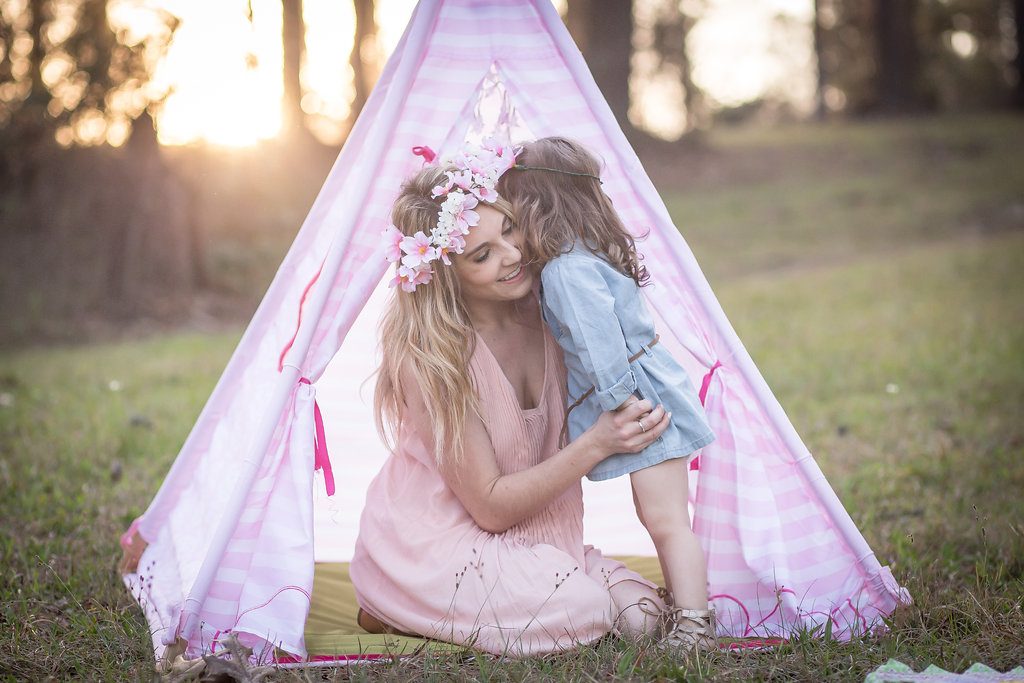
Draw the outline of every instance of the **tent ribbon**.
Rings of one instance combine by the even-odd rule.
[[[699,391],[699,397],[702,407],[706,402],[706,398],[712,377],[714,373],[723,364],[717,360],[714,364],[704,376],[701,387]]]
[[[324,425],[321,412],[317,402],[314,397],[314,417],[316,434],[315,441],[315,462],[314,471],[323,470],[325,481],[325,489],[328,496],[333,496],[335,492],[335,485],[332,468],[327,447]],[[301,377],[298,383],[312,386],[311,381],[305,377]]]
[[[722,366],[721,361],[716,361],[704,376],[699,393],[699,399],[702,406],[706,404],[706,399],[712,377],[717,369]],[[692,459],[690,463],[690,470],[699,470],[699,465],[700,455]]]

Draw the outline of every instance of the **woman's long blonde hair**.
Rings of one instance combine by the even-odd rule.
[[[524,259],[541,266],[563,253],[565,245],[577,238],[588,240],[618,270],[641,286],[647,283],[649,275],[636,250],[634,237],[628,232],[598,180],[601,170],[600,160],[579,143],[564,137],[552,136],[524,144],[516,159],[516,165],[502,176],[497,186],[498,192],[510,201],[522,234]]]
[[[433,277],[428,284],[418,286],[410,293],[396,287],[387,304],[379,326],[379,335],[382,358],[378,370],[374,396],[375,419],[380,437],[393,449],[406,408],[403,397],[414,391],[422,392],[431,426],[436,463],[440,464],[449,459],[455,463],[461,459],[466,419],[472,413],[479,414],[478,395],[469,372],[469,361],[475,349],[474,329],[464,304],[454,267],[438,261],[433,264]],[[392,209],[391,221],[404,235],[411,236],[420,230],[429,235],[436,223],[442,200],[431,197],[432,188],[445,182],[445,167],[429,166],[405,181]],[[511,218],[511,206],[500,198],[489,205]],[[405,386],[406,379],[417,386]]]

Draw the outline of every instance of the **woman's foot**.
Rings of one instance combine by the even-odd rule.
[[[360,607],[357,612],[357,624],[366,632],[372,634],[383,634],[389,631],[388,626],[362,609]]]
[[[382,634],[412,637],[420,637],[415,634],[403,632],[382,621],[360,608],[357,610],[357,624],[366,632],[372,634]]]

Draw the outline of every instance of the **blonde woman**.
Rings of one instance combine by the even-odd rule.
[[[594,641],[608,633],[655,634],[657,608],[663,606],[655,585],[583,542],[581,477],[611,454],[641,452],[667,429],[670,415],[645,400],[599,416],[593,426],[567,445],[560,435],[564,417],[566,373],[560,349],[541,319],[534,271],[524,263],[510,206],[494,192],[494,183],[513,162],[508,149],[492,147],[467,151],[448,166],[428,166],[405,183],[395,204],[387,240],[388,258],[396,263],[395,290],[380,326],[382,358],[374,397],[379,429],[393,451],[368,491],[350,573],[360,606],[360,622],[367,630],[401,632],[470,645],[491,653],[521,655],[558,651]]]

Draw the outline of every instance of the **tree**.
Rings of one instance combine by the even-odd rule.
[[[875,11],[876,20],[877,72],[877,107],[880,111],[895,113],[906,113],[923,110],[927,105],[923,93],[921,71],[921,60],[915,21],[918,10],[918,0],[876,0]]]
[[[58,137],[63,144],[93,144],[126,139],[132,122],[152,105],[157,105],[167,93],[152,93],[146,88],[154,63],[166,51],[177,25],[177,18],[160,10],[151,10],[161,21],[162,28],[144,36],[135,35],[126,27],[113,27],[109,21],[107,0],[79,0],[74,3],[57,3],[52,0],[29,0],[26,13],[12,16],[6,5],[0,11],[0,39],[4,58],[0,62],[0,180],[32,182],[34,175],[29,167]],[[30,49],[18,48],[28,42]]]
[[[687,50],[689,36],[697,21],[695,16],[705,9],[703,2],[688,3],[692,7],[689,11],[685,10],[682,3],[672,0],[663,4],[654,25],[654,48],[658,55],[660,68],[670,67],[677,70],[682,84],[686,121],[686,130],[690,131],[701,127],[709,122],[710,114],[705,94],[693,79],[693,65]]]
[[[828,76],[826,66],[826,59],[822,11],[822,0],[814,0],[814,25],[813,29],[814,51],[816,59],[816,75],[817,79],[815,116],[820,119],[825,117],[827,110],[825,99],[825,93],[828,86]]]
[[[1017,107],[1024,108],[1024,0],[1014,0],[1014,13],[1016,52],[1014,63],[1016,70],[1017,79],[1015,89],[1015,103]]]
[[[628,117],[630,103],[629,84],[631,69],[633,22],[633,0],[568,0],[567,25],[582,53],[602,93],[609,104],[620,126],[627,132],[634,130]]]
[[[29,0],[23,12],[12,13],[11,3],[0,4],[0,36],[3,57],[0,61],[0,200],[4,249],[0,250],[0,266],[11,281],[19,282],[19,296],[0,297],[0,307],[16,318],[19,307],[30,310],[32,320],[64,328],[72,316],[103,311],[121,316],[177,307],[195,282],[195,269],[190,257],[194,249],[187,220],[188,202],[176,177],[164,162],[150,114],[166,94],[149,91],[150,71],[169,45],[178,20],[155,8],[156,28],[144,34],[110,19],[107,0]]]
[[[282,0],[283,83],[284,87],[283,106],[283,134],[289,137],[301,137],[307,132],[304,123],[304,113],[301,106],[302,93],[301,76],[301,66],[305,50],[305,35],[303,17],[303,0]],[[251,18],[251,1],[249,10]]]
[[[375,18],[375,0],[353,0],[355,15],[355,26],[350,60],[353,76],[354,93],[350,108],[348,128],[351,129],[366,103],[378,76],[379,60],[377,41],[377,26]]]
[[[880,51],[877,46],[877,5],[884,0],[815,0],[815,46],[818,64],[819,102],[824,109],[850,116],[860,116],[878,110],[879,96]],[[899,3],[907,0],[892,0]]]

